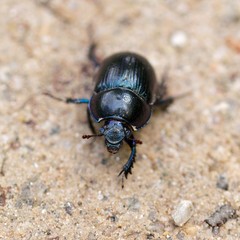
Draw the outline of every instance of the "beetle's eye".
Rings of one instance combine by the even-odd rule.
[[[131,131],[127,128],[125,127],[124,129],[125,133],[125,137],[127,137],[127,138],[131,135]]]

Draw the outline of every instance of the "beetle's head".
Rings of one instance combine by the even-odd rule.
[[[113,153],[117,153],[122,145],[124,138],[129,136],[131,132],[130,131],[129,129],[122,124],[123,123],[118,121],[112,120],[105,122],[105,125],[100,129],[100,133],[101,133],[104,135],[105,139],[105,143],[109,152]]]

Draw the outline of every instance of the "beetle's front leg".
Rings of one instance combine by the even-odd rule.
[[[57,97],[48,92],[44,92],[43,94],[56,100],[64,102],[68,104],[87,104],[89,103],[89,99],[81,98],[63,98]],[[91,120],[90,112],[88,108],[87,113],[88,123],[89,127],[94,135],[95,133],[96,135],[96,131]]]
[[[84,103],[87,104],[89,103],[89,99],[81,98],[73,99],[75,98],[66,98],[65,102],[67,103],[80,104]]]
[[[131,152],[130,156],[128,160],[124,165],[123,168],[119,174],[119,177],[123,172],[125,177],[127,180],[127,177],[129,173],[132,174],[131,168],[132,170],[133,166],[133,165],[135,161],[136,151],[136,147],[137,141],[133,138],[129,138],[125,140],[130,147],[131,148]]]
[[[81,98],[62,98],[55,96],[52,94],[48,92],[43,92],[43,94],[58,101],[64,102],[66,103],[81,104],[87,104],[89,103],[89,99]]]

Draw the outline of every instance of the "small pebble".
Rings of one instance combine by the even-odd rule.
[[[208,219],[205,219],[205,221],[208,225],[212,227],[212,231],[215,235],[218,234],[220,226],[221,226],[226,223],[229,219],[233,219],[238,217],[236,211],[231,205],[227,204],[220,206]]]
[[[116,222],[118,220],[116,216],[114,215],[110,216],[107,218],[112,222]]]
[[[177,31],[173,33],[170,39],[170,41],[173,47],[179,48],[183,48],[186,45],[187,41],[187,36],[185,32],[181,31]]]
[[[172,217],[174,221],[177,226],[183,226],[191,217],[193,213],[193,205],[191,201],[186,200],[182,200],[176,207],[173,212],[172,215]]]
[[[127,209],[131,211],[139,211],[140,207],[140,203],[138,199],[139,198],[133,197],[129,197],[131,198],[127,198],[126,201]]]
[[[64,204],[64,208],[67,214],[69,214],[71,216],[73,213],[74,206],[73,205],[71,202],[67,202]]]
[[[185,233],[184,233],[180,231],[181,232],[178,232],[176,236],[178,240],[184,240],[185,238]]]
[[[6,202],[6,194],[3,187],[2,188],[0,184],[0,206],[3,207],[5,206]]]
[[[55,125],[50,129],[50,133],[48,134],[53,135],[55,135],[60,133],[60,129],[61,130],[59,125]]]
[[[228,190],[229,187],[228,182],[225,176],[224,175],[220,175],[219,177],[216,185],[218,189],[219,188],[224,190]]]
[[[154,239],[155,238],[153,233],[150,233],[146,235],[146,239],[149,240]]]
[[[104,196],[100,190],[98,193],[97,199],[98,197],[98,200],[102,201],[104,198]]]

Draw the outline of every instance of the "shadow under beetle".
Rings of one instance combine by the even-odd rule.
[[[48,93],[45,94],[55,99],[63,101],[67,103],[82,104],[88,104],[88,123],[94,135],[83,135],[83,138],[87,139],[91,137],[104,136],[105,140],[105,144],[109,152],[116,154],[125,140],[131,149],[131,153],[128,160],[120,171],[119,176],[123,173],[126,179],[129,173],[132,174],[131,170],[135,161],[136,151],[136,145],[142,142],[134,138],[133,132],[138,130],[146,125],[151,116],[153,106],[159,106],[161,110],[166,110],[170,104],[172,104],[176,97],[167,97],[166,84],[165,85],[166,74],[163,75],[161,84],[157,84],[155,73],[149,62],[143,57],[135,53],[129,52],[121,52],[106,58],[101,64],[97,59],[95,55],[95,45],[92,45],[88,55],[94,66],[99,67],[95,77],[96,85],[92,97],[90,99],[80,98],[68,98],[64,99],[58,98]],[[99,129],[99,133],[96,133],[91,118],[96,122],[104,122],[103,126]]]

